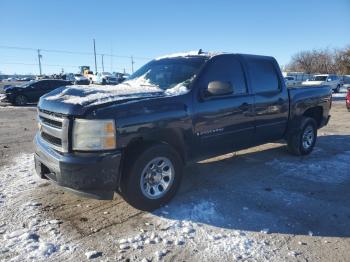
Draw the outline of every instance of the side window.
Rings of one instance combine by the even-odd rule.
[[[40,90],[47,90],[49,88],[49,84],[47,80],[44,80],[37,83],[37,89]]]
[[[247,58],[247,62],[250,74],[251,81],[253,89],[256,93],[270,92],[279,90],[279,78],[275,69],[274,65],[271,61],[267,60],[258,59],[252,58]]]
[[[40,84],[37,82],[32,84],[29,86],[33,89],[39,89],[40,88]]]
[[[201,78],[202,78],[200,82],[202,87],[203,88],[207,87],[210,82],[215,81],[230,82],[234,89],[234,95],[247,93],[247,89],[246,85],[245,78],[242,66],[239,60],[233,55],[220,55],[213,58],[208,64],[205,69],[204,73]]]
[[[63,85],[64,84],[60,81],[53,81],[51,84],[51,89],[55,89]]]
[[[52,81],[51,80],[49,89],[52,90],[65,85],[63,81],[58,80],[56,81]]]

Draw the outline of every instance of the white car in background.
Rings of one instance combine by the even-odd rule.
[[[315,75],[313,78],[303,82],[302,81],[302,85],[308,86],[317,85],[325,85],[330,86],[335,93],[338,93],[342,84],[341,81],[341,80],[337,75],[329,74],[321,74],[319,75]]]
[[[66,75],[66,80],[70,81],[75,84],[80,85],[88,85],[90,84],[90,80],[81,74],[76,74],[70,73]]]
[[[285,83],[287,87],[292,87],[298,85],[300,82],[295,79],[295,77],[291,76],[286,76],[285,78],[284,76]]]
[[[95,83],[104,85],[106,84],[113,85],[117,85],[119,82],[117,78],[115,76],[108,72],[100,72],[102,73],[97,73],[94,80],[92,81]]]

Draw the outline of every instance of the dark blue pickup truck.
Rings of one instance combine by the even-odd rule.
[[[165,204],[174,196],[180,184],[184,164],[189,161],[202,159],[282,139],[286,140],[290,153],[297,155],[308,155],[313,149],[317,136],[317,130],[328,123],[331,104],[331,88],[324,86],[286,88],[278,63],[273,57],[238,54],[212,54],[199,52],[174,55],[153,60],[142,67],[121,84],[114,86],[79,86],[61,87],[40,98],[38,106],[39,129],[35,138],[35,161],[37,173],[43,178],[48,179],[69,190],[85,196],[101,199],[112,199],[115,192],[123,196],[127,202],[138,209],[151,210]]]

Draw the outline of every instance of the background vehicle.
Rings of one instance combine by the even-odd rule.
[[[302,85],[310,86],[311,85],[325,85],[330,86],[332,90],[336,93],[338,93],[340,89],[341,85],[341,79],[336,75],[327,74],[323,74],[321,75],[316,75],[312,78],[307,81],[303,82],[302,81]]]
[[[331,103],[331,91],[329,86],[286,88],[278,63],[273,57],[233,54],[212,54],[199,53],[195,54],[172,56],[154,60],[142,67],[121,84],[108,89],[97,86],[87,94],[83,88],[60,88],[41,98],[37,108],[41,127],[35,138],[35,162],[37,173],[43,178],[54,180],[57,184],[69,189],[76,193],[99,199],[112,199],[114,192],[118,192],[134,207],[144,210],[152,210],[168,202],[175,194],[180,184],[183,165],[188,161],[202,159],[281,139],[287,140],[289,152],[296,155],[308,155],[313,149],[317,136],[317,130],[328,123]],[[53,120],[59,132],[53,132],[49,125]]]
[[[5,93],[6,97],[5,99],[13,104],[21,106],[25,105],[29,103],[37,102],[41,96],[59,87],[69,85],[71,84],[71,82],[62,80],[35,80],[15,86],[11,86],[4,88]]]
[[[295,77],[291,76],[287,76],[285,77],[284,78],[285,82],[287,87],[292,87],[298,85],[299,83],[300,82],[296,81]]]
[[[97,73],[94,80],[92,81],[95,83],[104,85],[107,84],[111,85],[115,85],[119,83],[118,79],[110,73],[108,72],[100,72],[102,73]]]
[[[81,74],[75,74],[71,73],[66,75],[66,80],[70,81],[74,84],[79,85],[89,85],[90,83],[89,79],[84,76]]]
[[[129,77],[129,75],[122,73],[114,72],[111,74],[115,77],[116,77],[118,83],[121,83]]]
[[[95,76],[93,72],[93,70],[92,72],[88,66],[83,66],[81,67],[82,75],[88,79],[89,79],[90,83],[93,83],[95,78]]]

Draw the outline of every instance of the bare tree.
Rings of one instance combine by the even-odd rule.
[[[287,70],[292,71],[299,71],[304,72],[309,74],[322,73],[350,74],[350,47],[344,49],[340,50],[321,49],[317,50],[306,51],[302,51],[292,56],[291,61],[287,66]]]
[[[334,58],[336,66],[336,71],[337,73],[342,75],[346,75],[350,74],[350,46],[342,50],[338,50],[335,52],[335,56]]]
[[[298,53],[293,56],[291,62],[288,66],[289,70],[298,71],[302,71],[309,74],[314,73],[333,73],[334,69],[334,61],[332,52],[328,49],[321,50],[303,51]]]

